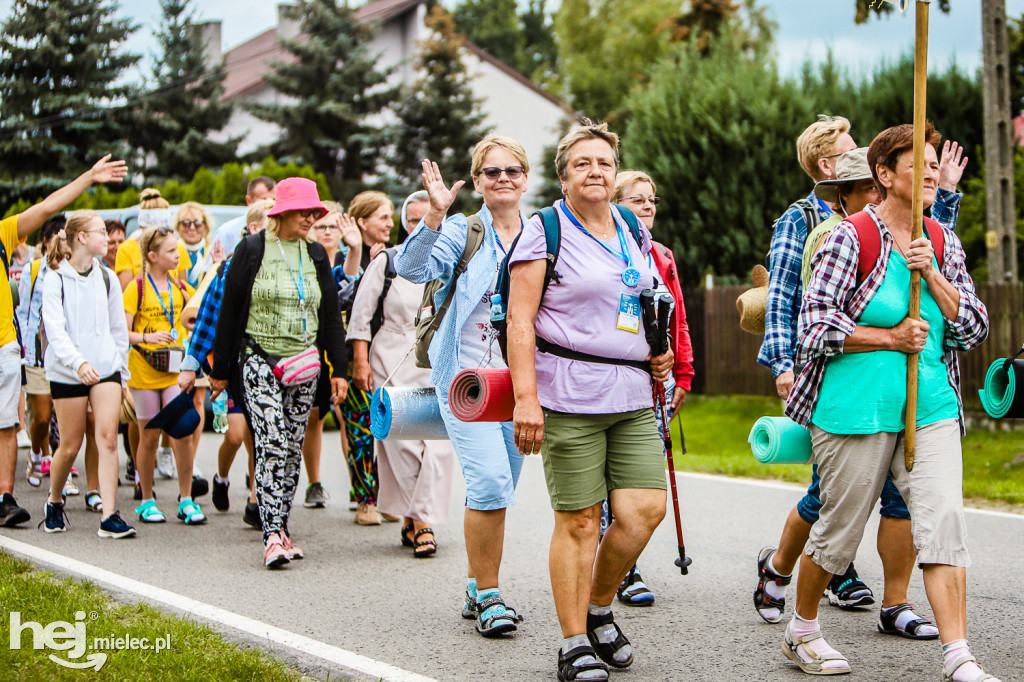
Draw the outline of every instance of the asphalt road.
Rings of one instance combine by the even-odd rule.
[[[518,503],[508,513],[501,593],[526,619],[516,635],[500,641],[482,639],[460,615],[465,565],[461,521],[462,487],[458,475],[452,497],[452,522],[436,530],[440,548],[437,557],[417,561],[399,542],[399,524],[360,528],[347,508],[347,476],[335,431],[325,434],[324,485],[333,498],[325,510],[302,509],[300,491],[290,525],[295,542],[306,552],[306,559],[274,573],[263,568],[261,535],[242,524],[244,473],[240,460],[232,474],[231,511],[218,514],[206,496],[200,500],[211,519],[205,526],[187,527],[173,518],[174,481],[158,481],[156,489],[169,522],[151,527],[137,522],[139,537],[125,541],[100,540],[95,534],[99,516],[86,511],[82,497],[69,499],[70,532],[50,536],[35,528],[45,499],[42,490],[30,489],[19,475],[15,496],[32,511],[33,521],[21,529],[1,529],[5,536],[147,583],[267,624],[437,680],[554,680],[559,634],[547,575],[547,552],[553,521],[539,459],[527,460],[519,486]],[[806,680],[780,651],[784,625],[767,625],[754,612],[751,599],[758,549],[776,542],[786,514],[801,494],[799,487],[706,476],[678,476],[687,549],[694,562],[686,577],[673,565],[676,547],[671,511],[641,558],[640,567],[658,599],[652,608],[615,607],[616,619],[633,643],[636,661],[630,672],[613,674],[616,680]],[[971,512],[967,515],[973,564],[968,573],[968,619],[971,644],[981,663],[1004,680],[1024,680],[1020,616],[1024,602],[1024,516]],[[936,642],[915,642],[876,633],[877,609],[855,613],[842,612],[823,603],[820,616],[827,639],[851,660],[853,680],[940,680],[940,649]],[[880,597],[882,569],[873,545],[877,522],[873,517],[856,562],[861,575]],[[316,676],[362,676],[244,635],[237,638],[280,651]],[[212,477],[220,436],[204,434],[198,460],[202,470]],[[930,616],[919,570],[914,573],[909,598]],[[131,511],[130,486],[120,487],[121,511]]]

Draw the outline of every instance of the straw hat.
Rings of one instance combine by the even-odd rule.
[[[752,271],[752,276],[754,287],[746,291],[737,298],[736,305],[740,315],[740,326],[742,330],[755,335],[763,335],[765,330],[765,315],[769,278],[769,272],[761,265],[756,265]]]
[[[861,147],[842,154],[836,161],[836,177],[833,179],[817,182],[814,189],[815,193],[821,200],[832,203],[837,203],[839,199],[839,190],[841,185],[855,182],[861,180],[872,180],[871,170],[867,159],[868,147]]]

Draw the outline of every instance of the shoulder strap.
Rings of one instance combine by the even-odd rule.
[[[385,272],[383,284],[373,316],[371,319],[371,334],[375,335],[377,330],[382,326],[384,317],[384,303],[397,272],[394,265],[394,248],[387,248],[382,253],[385,259]]]
[[[144,283],[141,275],[136,278],[137,288],[137,302],[136,317],[141,309],[141,304],[143,299],[144,293]]]
[[[102,275],[106,291],[108,297],[109,299],[110,287],[110,276],[106,267],[105,268],[101,263],[100,267],[101,275]]]
[[[561,278],[555,268],[559,257],[561,230],[556,210],[552,205],[541,209],[534,214],[541,216],[545,234],[547,259],[545,279],[542,292],[542,296],[546,291],[551,281],[559,282]]]
[[[945,237],[944,231],[941,225],[936,221],[929,217],[925,217],[924,220],[926,234],[932,242],[938,264],[940,271],[944,266],[944,259]]]
[[[643,247],[643,239],[638,218],[630,209],[618,204],[613,204],[615,208],[627,224],[633,237],[642,252]]]
[[[2,260],[3,266],[6,274],[9,280],[9,261],[7,251],[1,239],[0,242],[0,260]]]
[[[429,326],[432,330],[431,334],[436,333],[454,297],[457,281],[468,266],[469,262],[479,249],[483,241],[484,225],[481,219],[475,214],[468,217],[466,243],[458,262],[453,272],[452,279],[445,299],[433,317]]]
[[[849,216],[846,220],[852,224],[856,232],[859,245],[859,253],[857,270],[858,282],[863,282],[877,264],[881,250],[881,236],[877,225],[866,211],[861,211]]]
[[[803,213],[808,232],[815,227],[821,222],[820,215],[815,205],[806,197],[796,200],[792,205],[798,208]]]

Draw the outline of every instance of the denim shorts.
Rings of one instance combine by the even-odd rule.
[[[459,461],[466,484],[466,494],[465,505],[468,509],[486,511],[507,508],[515,503],[515,490],[524,460],[514,441],[514,428],[512,422],[463,422],[453,415],[448,406],[447,391],[438,390],[437,395],[443,421]]]
[[[911,519],[907,505],[892,479],[892,475],[888,474],[886,478],[880,497],[881,503],[880,513],[882,517],[898,519]],[[809,524],[815,523],[818,519],[822,503],[820,499],[820,481],[817,464],[812,464],[812,480],[806,494],[797,504],[797,511],[801,518]]]

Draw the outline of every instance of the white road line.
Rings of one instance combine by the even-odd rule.
[[[95,566],[82,562],[0,535],[0,547],[13,553],[51,565],[62,571],[70,572],[87,579],[138,595],[148,600],[164,604],[180,610],[316,657],[337,665],[384,680],[396,682],[435,682],[433,679],[288,631],[152,585],[146,584]]]
[[[721,482],[725,481],[756,487],[781,490],[804,490],[804,486],[798,484],[783,482],[731,477],[723,475],[688,472],[676,472],[677,478],[688,478],[700,480],[711,480]],[[1019,520],[1024,520],[1024,515],[1014,513],[973,508],[966,508],[965,512],[978,515]]]

